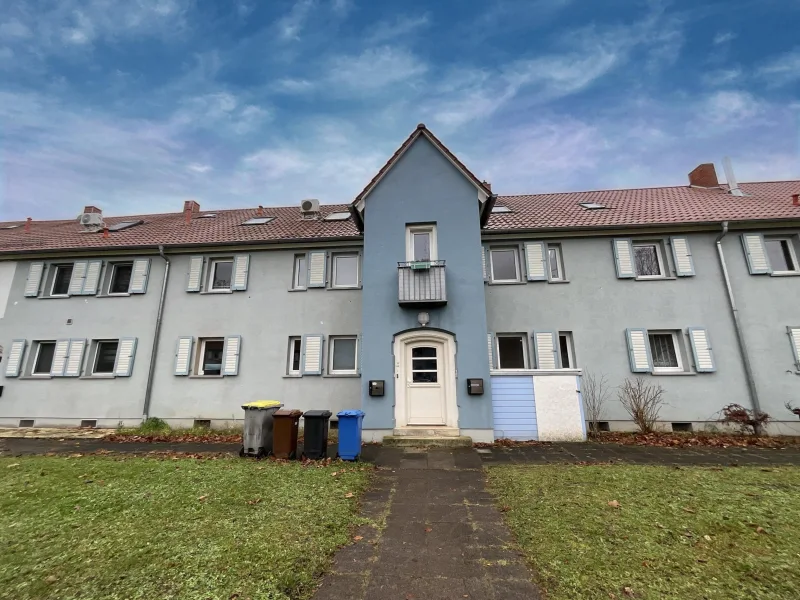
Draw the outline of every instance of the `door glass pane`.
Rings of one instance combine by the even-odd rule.
[[[212,284],[212,289],[230,289],[232,275],[233,265],[232,261],[226,261],[224,262],[216,262],[215,265]]]
[[[223,340],[217,341],[206,341],[204,346],[202,370],[204,375],[221,375],[222,359],[224,345]]]
[[[438,383],[438,370],[437,349],[434,347],[418,347],[412,349],[412,381],[415,383]]]
[[[69,286],[73,269],[73,265],[67,265],[63,266],[57,266],[51,294],[54,295],[67,295],[69,291]]]
[[[644,246],[635,246],[634,249],[637,276],[656,276],[661,274],[657,251],[655,245],[646,245]]]
[[[50,373],[52,366],[55,348],[55,343],[40,343],[37,359],[33,371],[34,374]]]
[[[118,341],[108,341],[106,342],[98,342],[95,363],[94,373],[113,373],[114,366],[117,352],[118,345]]]
[[[773,271],[784,271],[793,270],[792,260],[789,251],[787,240],[765,240],[767,252]]]
[[[524,369],[525,367],[523,340],[522,336],[507,337],[499,337],[497,338],[500,369]]]
[[[507,250],[492,250],[491,255],[493,279],[497,281],[515,281],[519,278],[517,277],[516,258],[516,251],[512,249]]]
[[[412,349],[412,358],[436,358],[436,348],[432,347],[418,347]]]
[[[416,371],[417,370],[437,370],[437,359],[414,359],[412,368]]]
[[[332,370],[337,371],[356,371],[356,339],[350,339],[340,338],[333,340]]]
[[[109,291],[110,294],[124,293],[128,293],[133,268],[132,264],[115,264],[113,272],[113,277]]]
[[[651,334],[649,337],[654,368],[675,368],[679,366],[672,334]]]
[[[430,235],[429,231],[422,233],[413,233],[414,253],[414,261],[427,261],[431,260]]]
[[[341,255],[335,257],[335,263],[334,286],[354,287],[358,286],[358,255]]]
[[[438,383],[438,373],[435,371],[430,371],[420,372],[414,371],[412,375],[412,379],[414,383]]]

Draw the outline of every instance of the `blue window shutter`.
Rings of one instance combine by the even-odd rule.
[[[178,338],[176,346],[175,358],[174,375],[179,376],[188,376],[190,371],[194,338],[190,336],[183,336]]]
[[[628,328],[626,331],[626,338],[628,347],[631,372],[638,373],[652,372],[652,359],[647,330],[642,328]]]
[[[772,270],[767,253],[763,235],[758,233],[747,233],[741,235],[741,238],[750,274],[771,274]]]
[[[709,335],[705,328],[695,327],[690,327],[688,331],[693,353],[696,371],[699,373],[716,371],[716,366]]]
[[[304,375],[321,375],[323,366],[323,358],[324,336],[320,334],[309,334],[303,336],[302,345],[301,372]]]
[[[134,261],[131,278],[129,286],[129,294],[142,294],[146,293],[150,267],[151,259],[139,259]]]
[[[313,251],[308,253],[307,267],[308,269],[308,277],[307,288],[322,288],[326,287],[327,277],[327,252],[323,251]]]
[[[13,339],[6,358],[5,375],[8,378],[19,376],[23,361],[27,341],[23,339]]]
[[[97,295],[99,283],[103,264],[103,260],[89,260],[83,284],[82,295]]]
[[[232,335],[225,338],[223,354],[223,363],[222,374],[226,376],[233,376],[238,375],[239,363],[241,348],[242,337],[239,335]]]
[[[695,275],[695,269],[688,239],[687,237],[679,236],[672,236],[670,241],[677,277],[687,277]]]
[[[557,332],[549,331],[536,331],[532,334],[535,357],[535,368],[540,369],[558,369],[560,360],[558,349],[558,336]]]
[[[526,242],[524,245],[526,263],[527,277],[527,281],[534,281],[547,280],[548,276],[547,261],[547,249],[544,242],[537,241],[533,242]]]
[[[496,345],[494,333],[490,332],[487,334],[488,344],[488,354],[489,364],[490,370],[496,368],[496,364],[497,362],[495,357],[496,353]]]
[[[795,367],[800,371],[800,327],[796,327],[788,326],[787,331],[789,337],[792,350],[795,362]]]
[[[191,256],[189,270],[187,277],[187,283],[186,292],[199,292],[201,288],[202,276],[204,261],[204,256]]]
[[[44,262],[32,262],[29,267],[29,271],[24,290],[24,297],[37,297],[39,293],[44,269]]]
[[[53,360],[51,366],[51,370],[50,375],[56,377],[64,376],[69,352],[70,340],[68,339],[58,339],[56,343]]]
[[[131,377],[137,345],[137,338],[133,337],[125,337],[119,339],[117,353],[113,370],[115,376],[120,377]]]
[[[489,281],[489,252],[489,247],[483,244],[482,249],[482,259],[483,279],[485,283]]]
[[[636,278],[635,263],[631,238],[616,238],[612,240],[612,245],[614,256],[617,278]]]
[[[245,254],[243,255],[236,255],[234,258],[233,274],[231,290],[238,291],[246,291],[248,283],[250,255]]]

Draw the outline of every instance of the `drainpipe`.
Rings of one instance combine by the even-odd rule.
[[[726,263],[721,242],[728,232],[728,221],[721,222],[722,230],[716,239],[716,246],[719,260],[726,286],[730,309],[732,314],[739,347],[745,371],[751,403],[754,413],[759,414],[761,410],[752,369],[740,320]],[[756,426],[757,434],[761,434],[760,427]]]
[[[149,413],[158,348],[160,331],[163,318],[163,313],[167,288],[168,279],[170,268],[170,260],[164,255],[164,246],[159,244],[159,253],[161,257],[165,262],[165,268],[154,333],[154,336],[145,395],[143,410],[143,421],[149,417]]]

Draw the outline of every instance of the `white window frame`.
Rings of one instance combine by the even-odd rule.
[[[66,267],[70,267],[74,272],[74,263],[61,263],[52,265],[53,269],[53,273],[52,278],[50,282],[50,287],[49,296],[57,298],[69,297],[69,291],[70,283],[69,281],[67,285],[68,289],[67,293],[61,294],[57,294],[53,293],[58,273],[59,270]],[[72,278],[72,271],[70,276],[70,282]]]
[[[492,283],[517,283],[521,281],[520,253],[518,246],[503,246],[499,247],[489,247],[489,256],[491,280]],[[515,279],[499,279],[495,278],[494,269],[494,252],[512,252],[514,257],[516,277]]]
[[[335,252],[331,254],[331,288],[342,289],[358,289],[361,278],[361,262],[359,252]],[[354,284],[341,285],[336,283],[337,277],[337,259],[341,257],[354,257],[356,260],[356,283]]]
[[[108,287],[106,291],[106,295],[111,296],[130,296],[130,281],[127,292],[113,292],[111,291],[118,266],[129,265],[131,268],[131,282],[133,278],[134,262],[123,262],[110,263],[110,273],[108,279]]]
[[[561,368],[573,369],[577,369],[574,348],[574,339],[571,331],[558,331],[558,343],[559,361],[561,364]],[[567,356],[569,361],[569,366],[564,367],[561,357],[561,345],[562,339],[563,337],[566,341]]]
[[[354,335],[340,335],[338,336],[330,336],[328,346],[328,373],[332,375],[354,375],[358,374],[358,361],[359,343],[358,336]],[[344,369],[335,370],[333,360],[335,343],[340,340],[354,340],[355,342],[354,369]]]
[[[528,344],[527,341],[528,337],[527,334],[507,333],[500,333],[495,335],[495,340],[497,360],[497,364],[496,369],[501,370],[522,370],[530,368]],[[518,367],[503,367],[502,364],[500,346],[500,338],[513,338],[521,340],[523,352],[523,366],[521,369]]]
[[[112,364],[111,371],[107,372],[97,373],[96,369],[99,356],[100,345],[106,343],[116,343],[117,345],[115,356],[119,354],[119,347],[120,339],[102,339],[98,340],[94,340],[94,353],[91,358],[91,367],[89,375],[95,377],[115,377],[114,368],[114,364]]]
[[[685,368],[683,362],[683,354],[681,344],[680,332],[671,330],[647,330],[647,341],[651,356],[652,374],[677,373],[685,372]],[[655,367],[655,356],[651,342],[651,335],[671,335],[673,346],[677,361],[677,367]]]
[[[636,279],[642,280],[663,279],[668,276],[666,261],[664,259],[662,247],[662,243],[658,241],[633,241],[631,247],[634,271],[636,272]],[[636,257],[636,247],[654,246],[656,252],[656,256],[660,273],[659,275],[640,275],[638,272]]]
[[[56,340],[38,340],[33,342],[36,344],[36,350],[33,361],[30,367],[30,376],[35,377],[44,377],[51,378],[52,362],[51,358],[51,364],[46,372],[37,372],[35,371],[39,358],[42,343],[43,344],[49,344],[53,345],[55,353]]]
[[[302,372],[302,365],[303,361],[302,350],[302,336],[290,336],[289,341],[287,364],[287,375],[300,376]],[[297,369],[294,368],[293,363],[295,343],[299,346],[299,359]]]
[[[791,238],[783,236],[769,237],[768,236],[764,238],[764,251],[771,264],[771,259],[769,259],[769,253],[767,249],[767,244],[770,242],[777,242],[786,243],[789,251],[790,258],[792,262],[793,269],[785,270],[782,271],[776,270],[771,271],[773,275],[790,274],[794,274],[800,272],[800,266],[798,263],[793,243]]]
[[[438,253],[437,230],[435,223],[428,225],[408,225],[406,228],[406,258],[407,262],[416,262],[414,251],[414,236],[418,234],[428,234],[430,242],[430,254],[429,261],[434,261],[438,260]]]
[[[308,270],[308,254],[294,254],[292,290],[307,290]],[[297,268],[301,260],[305,263],[302,271]]]
[[[547,276],[549,281],[565,281],[566,279],[564,268],[562,249],[560,244],[546,244],[547,260]],[[553,277],[551,273],[550,252],[553,251],[556,253],[556,260],[558,267],[558,277]]]
[[[199,350],[195,358],[196,362],[195,367],[195,375],[204,377],[211,378],[223,377],[224,365],[224,359],[225,337],[208,337],[208,338],[199,338],[198,350]],[[221,361],[220,371],[219,375],[206,375],[203,369],[203,359],[205,352],[207,342],[221,342],[223,345],[223,354]]]
[[[235,259],[232,257],[219,257],[210,259],[209,262],[208,277],[206,291],[209,293],[227,293],[233,290],[232,289],[234,279]],[[213,286],[215,275],[217,265],[223,263],[231,263],[231,278],[228,287],[222,288],[214,288]]]

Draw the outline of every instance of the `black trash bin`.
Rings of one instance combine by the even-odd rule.
[[[311,410],[304,413],[304,457],[314,460],[327,458],[327,451],[329,432],[329,420],[332,415],[331,411],[325,410]]]

